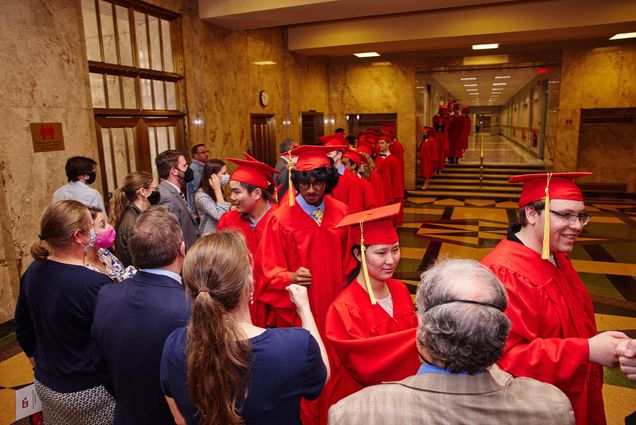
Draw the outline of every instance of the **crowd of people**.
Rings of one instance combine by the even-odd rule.
[[[444,168],[446,163],[457,164],[468,148],[468,141],[472,126],[472,122],[469,116],[469,106],[462,106],[455,102],[451,102],[447,105],[441,105],[437,113],[433,117],[433,126],[424,126],[418,142],[418,157],[419,161],[418,176],[424,178],[424,183],[421,189],[426,190],[433,175],[439,175]]]
[[[146,172],[132,172],[110,198],[108,216],[99,193],[88,186],[95,180],[96,162],[84,157],[70,157],[65,168],[69,183],[58,190],[42,217],[38,237],[30,250],[34,260],[21,278],[15,319],[17,340],[35,368],[35,385],[46,424],[317,424],[456,423],[605,424],[601,368],[620,366],[629,379],[636,380],[636,341],[617,331],[597,333],[590,297],[567,256],[590,217],[575,179],[586,173],[558,173],[518,176],[510,180],[523,183],[518,224],[511,225],[507,237],[481,262],[445,258],[422,274],[414,303],[407,286],[393,277],[401,257],[397,226],[403,221],[404,187],[403,149],[396,139],[394,126],[362,133],[352,142],[341,132],[321,138],[322,145],[298,145],[287,139],[280,144],[280,161],[274,169],[245,153],[245,158],[209,159],[205,145],[194,145],[190,165],[183,153],[171,149],[158,154],[155,161],[160,183]],[[237,167],[228,175],[226,161]]]

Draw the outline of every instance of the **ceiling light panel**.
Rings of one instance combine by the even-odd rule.
[[[354,57],[355,56],[359,58],[373,57],[377,57],[381,55],[380,54],[376,52],[364,52],[360,53],[354,53]]]
[[[472,45],[472,49],[475,50],[498,49],[499,45],[498,43],[489,43],[487,44],[478,44]]]

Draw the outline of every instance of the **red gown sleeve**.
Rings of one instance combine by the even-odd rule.
[[[500,367],[515,376],[525,376],[555,385],[564,391],[579,391],[584,388],[589,365],[589,346],[586,338],[541,338],[540,319],[559,322],[559,316],[550,309],[544,309],[541,293],[542,289],[528,282],[521,276],[505,268],[492,265],[491,269],[504,284],[508,297],[508,307],[505,312],[511,321],[512,327],[504,351],[504,355],[498,363]]]

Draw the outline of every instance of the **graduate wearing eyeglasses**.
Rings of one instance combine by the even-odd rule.
[[[519,224],[510,225],[506,239],[502,240],[482,261],[503,283],[508,295],[508,307],[505,312],[511,321],[512,327],[499,366],[516,377],[525,376],[555,385],[567,395],[573,407],[577,424],[606,424],[602,396],[603,366],[612,367],[617,365],[616,345],[627,336],[621,332],[609,331],[598,335],[591,298],[568,257],[576,240],[591,217],[587,214],[581,190],[572,180],[592,173],[548,173],[544,174],[514,176],[509,183],[524,183],[520,199]]]

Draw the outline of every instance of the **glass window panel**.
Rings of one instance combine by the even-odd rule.
[[[155,164],[155,159],[157,155],[157,150],[155,132],[156,127],[150,127],[148,137],[149,135],[149,143],[151,160],[151,164]],[[157,180],[158,182],[158,177],[156,167],[153,166],[152,169],[153,176],[156,182]]]
[[[121,187],[124,179],[128,174],[128,159],[126,150],[127,146],[125,138],[125,128],[111,128],[111,143],[112,145],[115,170],[115,175],[117,187]]]
[[[155,70],[162,70],[161,48],[160,35],[159,22],[159,18],[149,15],[148,14],[149,35],[151,55],[151,68]]]
[[[93,107],[101,108],[105,108],[106,106],[105,96],[103,74],[89,73],[90,82],[92,99],[92,103]]]
[[[100,0],[99,3],[100,18],[102,34],[102,38],[104,53],[104,61],[108,63],[118,63],[117,58],[116,46],[112,5],[113,4]]]
[[[104,169],[100,171],[105,172],[107,184],[107,192],[112,193],[115,191],[116,187],[113,175],[113,171],[111,158],[111,154],[112,150],[111,145],[109,130],[108,128],[102,128],[101,132],[102,136],[102,142],[104,158],[105,160]]]
[[[118,109],[122,108],[122,105],[120,92],[119,77],[111,75],[106,75],[108,94],[108,108],[114,108]]]
[[[138,66],[141,68],[150,68],[149,56],[148,49],[147,34],[145,17],[146,15],[142,13],[136,12],[134,13],[135,19],[135,25],[136,37],[138,52]]]
[[[160,110],[164,110],[166,109],[164,92],[163,81],[158,80],[154,80],[153,83],[154,87],[154,91],[155,101],[154,109]]]
[[[163,47],[164,71],[169,72],[174,72],[173,56],[171,40],[170,22],[162,19],[161,22],[162,39]]]
[[[136,109],[138,108],[136,99],[135,80],[134,78],[124,77],[120,77],[123,85],[124,99],[124,103],[123,108],[130,109]]]
[[[120,65],[133,66],[132,53],[132,45],[130,33],[130,26],[129,22],[128,9],[120,6],[116,6],[117,27],[119,38]]]
[[[167,128],[165,127],[155,127],[156,129],[157,144],[157,148],[159,152],[162,152],[168,149],[169,149],[168,139]]]
[[[168,127],[169,137],[169,142],[170,146],[169,149],[176,149],[175,129],[175,127]]]
[[[96,9],[94,0],[82,0],[82,6],[83,26],[88,60],[102,62],[100,49]]]
[[[128,147],[128,156],[129,160],[128,165],[129,173],[137,170],[136,161],[135,149],[136,143],[135,136],[136,132],[130,127],[126,127],[126,132]]]
[[[167,82],[166,80],[165,84],[166,90],[166,109],[171,110],[177,110],[176,93],[176,83],[172,82]]]
[[[142,93],[142,109],[147,110],[153,109],[152,94],[151,87],[152,81],[147,79],[141,79]]]

